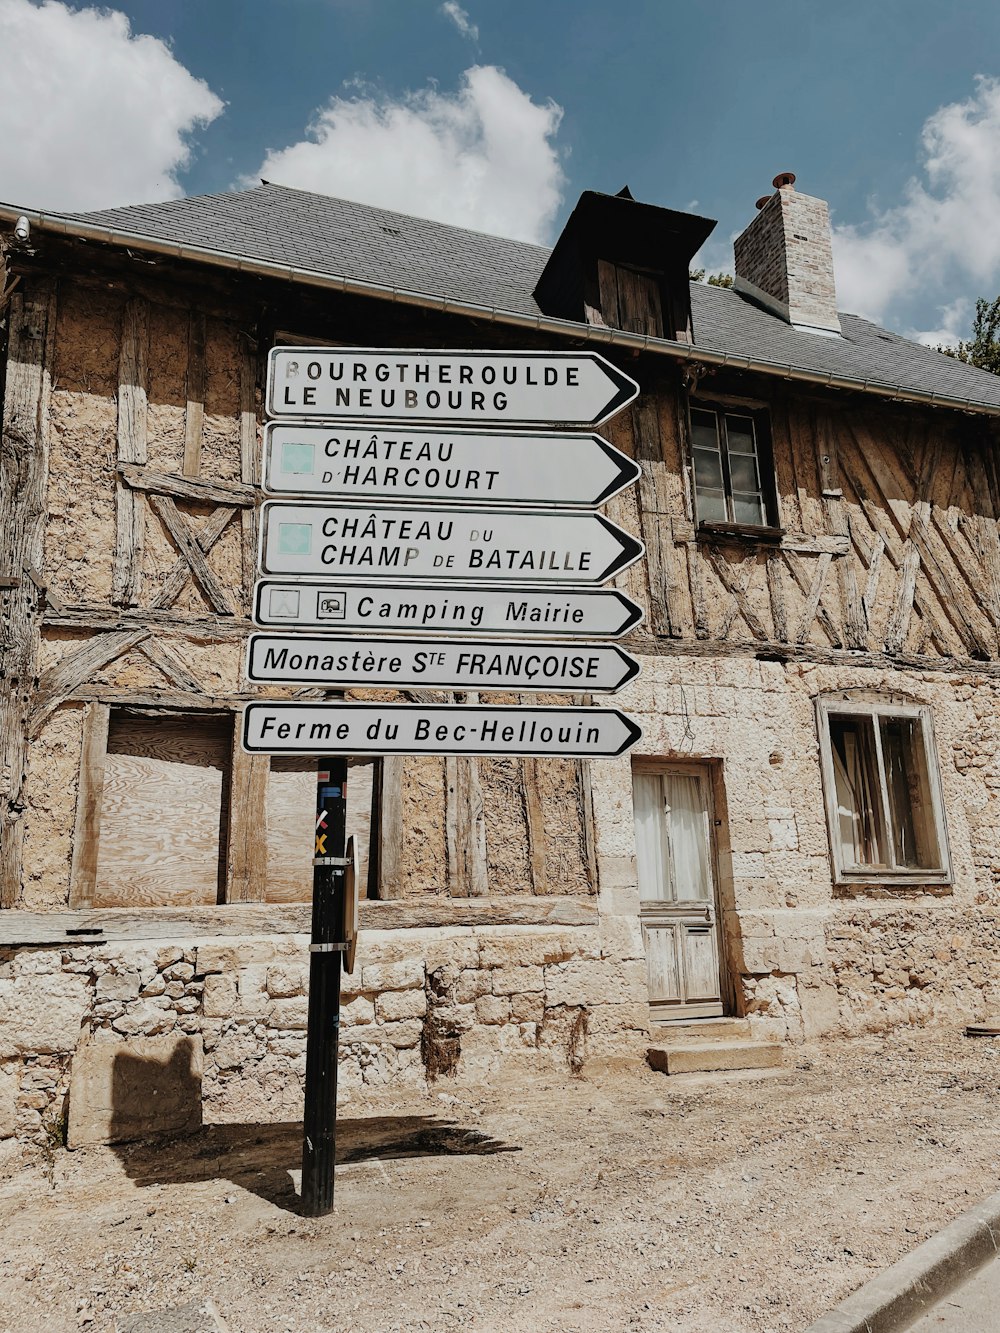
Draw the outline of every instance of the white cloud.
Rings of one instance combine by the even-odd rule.
[[[133,34],[125,14],[105,9],[72,10],[57,0],[0,0],[0,198],[30,207],[79,210],[173,198],[183,194],[176,175],[190,161],[189,133],[220,115],[224,105],[204,82],[191,75],[159,38]]]
[[[336,96],[315,114],[306,139],[268,154],[255,177],[529,241],[545,241],[561,199],[564,177],[553,141],[563,113],[555,103],[537,104],[496,66],[474,66],[465,71],[458,92],[449,95],[431,87],[394,99],[372,93],[349,97]]]
[[[941,327],[916,335],[923,341],[956,341],[972,301],[965,296],[956,299],[956,292],[971,284],[983,295],[994,292],[1000,276],[1000,80],[979,75],[972,98],[940,107],[926,120],[921,134],[922,154],[920,174],[908,181],[901,204],[885,209],[873,208],[871,219],[863,224],[834,227],[834,249],[839,306],[881,321],[900,319],[900,310],[913,305],[917,297],[924,310],[936,304]]]
[[[470,21],[468,13],[454,0],[446,0],[440,7],[440,12],[453,22],[461,34],[474,42],[478,42],[479,36],[478,26]]]

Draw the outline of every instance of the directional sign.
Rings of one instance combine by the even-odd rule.
[[[256,702],[246,705],[243,715],[243,748],[251,753],[305,755],[324,754],[398,754],[614,757],[624,753],[641,738],[641,728],[618,710],[583,707],[541,707],[312,703]]]
[[[319,496],[329,500],[519,504],[549,507],[597,507],[639,478],[641,468],[597,434],[475,432],[441,428],[391,427],[352,422],[340,426],[315,424],[267,424],[264,434],[264,489],[272,493]]]
[[[266,411],[270,417],[316,419],[444,422],[450,424],[596,425],[620,411],[638,395],[639,385],[604,358],[593,352],[510,352],[364,349],[320,347],[274,347],[269,354]]]
[[[506,587],[470,588],[379,583],[376,591],[369,586],[306,580],[287,581],[264,579],[255,584],[253,622],[263,627],[323,628],[340,632],[433,632],[448,635],[493,635],[542,636],[560,638],[619,638],[641,622],[644,611],[617,589],[582,591],[552,589],[544,592]]]
[[[318,685],[328,688],[359,686],[402,688],[411,686],[467,690],[546,690],[554,692],[615,692],[640,673],[638,661],[617,647],[592,644],[570,645],[491,641],[468,642],[431,639],[336,638],[321,636],[256,634],[250,636],[245,670],[250,683]]]
[[[601,585],[642,556],[643,544],[599,514],[424,509],[404,507],[339,506],[273,501],[263,505],[260,568],[263,574],[320,574],[366,580],[370,585],[381,577],[486,582]]]

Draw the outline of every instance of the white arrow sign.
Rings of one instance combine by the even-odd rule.
[[[332,688],[357,686],[422,687],[467,690],[545,690],[559,693],[616,692],[641,671],[638,661],[617,647],[591,644],[569,645],[492,641],[467,642],[432,639],[368,639],[294,635],[255,635],[249,637],[246,665],[247,680],[253,683],[302,684]]]
[[[469,588],[379,583],[377,590],[364,586],[303,580],[287,581],[264,579],[255,584],[253,622],[263,627],[300,627],[352,632],[425,632],[433,629],[436,634],[545,636],[560,638],[619,638],[640,623],[644,614],[639,606],[616,589],[581,591],[552,589],[544,592],[500,587]]]
[[[644,545],[598,513],[551,513],[342,506],[272,501],[262,507],[260,570],[266,574],[324,574],[372,581],[384,576],[409,579],[440,579],[468,582],[602,584],[641,557]]]
[[[624,753],[641,738],[641,727],[618,710],[582,707],[538,707],[257,702],[246,705],[243,715],[243,748],[252,753],[304,755],[329,754],[399,754],[615,757]]]
[[[319,347],[275,347],[269,352],[266,411],[270,417],[354,420],[439,421],[451,424],[596,425],[620,411],[639,394],[638,384],[604,358],[593,352],[510,352],[362,349]]]
[[[352,422],[340,426],[315,424],[267,424],[264,433],[264,489],[272,493],[320,496],[329,500],[368,501],[376,500],[465,502],[554,507],[597,507],[638,479],[640,468],[599,435],[495,432],[384,426]]]

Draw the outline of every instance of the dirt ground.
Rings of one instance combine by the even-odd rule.
[[[30,1166],[10,1158],[0,1184],[0,1328],[18,1332],[158,1330],[165,1323],[129,1312],[160,1311],[211,1298],[228,1333],[371,1333],[465,1328],[513,1333],[576,1333],[669,1330],[673,1333],[751,1333],[803,1329],[813,1318],[1000,1184],[1000,1042],[938,1029],[788,1048],[785,1069],[762,1074],[661,1076],[643,1067],[585,1067],[581,1076],[506,1077],[483,1089],[437,1084],[430,1094],[355,1096],[341,1109],[336,1214],[323,1220],[305,1220],[295,1212],[301,1134],[298,1125],[209,1127],[185,1140],[52,1154]]]

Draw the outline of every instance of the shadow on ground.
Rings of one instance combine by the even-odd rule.
[[[290,1172],[300,1169],[302,1152],[302,1124],[298,1122],[268,1125],[238,1124],[206,1126],[184,1137],[115,1145],[128,1177],[141,1186],[195,1183],[224,1179],[292,1213],[300,1211]],[[338,1120],[337,1132],[337,1166],[379,1160],[457,1155],[485,1155],[521,1151],[480,1131],[430,1116],[411,1115]]]

